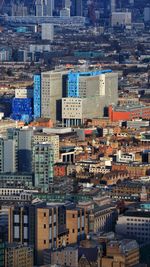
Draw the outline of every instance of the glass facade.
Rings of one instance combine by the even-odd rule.
[[[41,76],[40,74],[36,74],[35,76],[34,74],[34,119],[42,117],[41,116]]]
[[[68,85],[67,96],[65,97],[80,97],[79,87],[79,83],[80,77],[87,76],[87,77],[92,76],[96,76],[102,74],[104,74],[112,72],[111,70],[95,70],[97,71],[85,72],[70,72],[68,75]]]

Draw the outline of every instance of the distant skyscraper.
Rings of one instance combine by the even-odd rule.
[[[41,143],[33,146],[33,169],[35,180],[35,186],[39,188],[43,192],[48,192],[49,188],[49,184],[53,182],[53,174],[54,156],[54,152],[53,147],[51,144],[45,143]]]
[[[62,2],[63,8],[70,8],[71,4],[71,0],[63,0]]]
[[[71,15],[74,16],[82,16],[83,14],[83,9],[82,0],[72,0],[71,9]]]
[[[116,0],[111,0],[111,13],[114,12],[115,12],[116,6]]]
[[[53,15],[54,5],[54,0],[36,0],[35,5],[35,10],[36,16],[51,16]]]

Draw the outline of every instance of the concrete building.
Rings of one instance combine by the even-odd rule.
[[[116,160],[117,162],[121,162],[128,163],[135,161],[135,154],[133,153],[122,153],[122,152],[120,149],[118,152],[117,150]]]
[[[132,17],[131,12],[112,12],[111,23],[111,25],[112,27],[117,26],[124,26],[131,25],[132,21]]]
[[[45,142],[51,144],[53,146],[54,154],[54,163],[58,162],[59,160],[59,135],[45,133],[41,133],[35,132],[33,136],[33,143],[36,144]]]
[[[138,208],[140,209],[130,210],[126,211],[124,215],[120,215],[117,222],[116,227],[116,233],[119,234],[132,238],[133,238],[141,242],[141,241],[146,243],[149,242],[150,242],[150,231],[149,227],[150,221],[150,206],[148,202],[147,204],[143,204]]]
[[[53,174],[54,156],[54,150],[52,145],[48,143],[44,143],[35,144],[33,147],[33,163],[34,181],[34,186],[38,188],[43,192],[48,192],[49,190],[49,184],[53,182]]]
[[[56,102],[62,98],[63,82],[63,76],[67,74],[69,72],[63,71],[59,71],[55,70],[57,71],[53,71],[43,72],[41,75],[41,116],[45,118],[51,118],[55,123],[57,119],[57,111],[57,107]]]
[[[103,117],[105,112],[105,108],[109,106],[110,103],[117,103],[118,97],[118,74],[111,72],[111,70],[102,71],[98,71],[90,72],[77,72],[79,73],[70,72],[68,75],[67,86],[66,97],[62,99],[62,122],[67,126],[77,126],[83,123],[85,119],[91,119],[96,118]]]
[[[5,263],[4,267],[21,267],[19,266],[26,267],[33,267],[33,248],[22,245],[16,244],[10,244],[6,246],[5,251]]]
[[[62,98],[62,123],[64,126],[69,127],[73,125],[76,126],[82,124],[83,117],[82,114],[82,102],[83,102],[81,98],[73,98],[67,97],[69,98]]]
[[[53,41],[54,37],[54,25],[53,24],[43,23],[42,26],[41,34],[41,38],[42,40],[46,40]]]

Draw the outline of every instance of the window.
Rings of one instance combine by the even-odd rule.
[[[44,211],[44,217],[46,217],[46,213]]]
[[[46,240],[44,240],[44,244],[46,244]]]
[[[75,233],[75,231],[76,230],[72,229],[72,233]]]
[[[46,224],[44,224],[44,229],[46,229]]]

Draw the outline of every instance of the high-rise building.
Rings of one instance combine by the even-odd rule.
[[[83,14],[83,5],[82,0],[72,0],[71,5],[71,15],[74,16],[82,16]]]
[[[19,132],[19,172],[26,172],[31,173],[32,171],[32,143],[33,129],[31,128],[32,129],[26,128],[28,129],[21,129]]]
[[[41,40],[46,40],[53,41],[54,37],[54,25],[52,24],[46,23],[42,23],[42,31],[41,35],[42,34],[41,38],[43,39]]]
[[[7,135],[8,139],[16,141],[15,142],[15,146],[16,156],[16,166],[18,166],[18,171],[21,172],[26,172],[31,173],[32,171],[32,142],[33,129],[31,128],[25,128],[21,129],[15,128],[9,128],[7,131]]]
[[[111,0],[111,13],[114,12],[115,12],[116,6],[116,0]]]
[[[0,141],[0,172],[3,173],[3,172],[7,173],[11,172],[15,172],[17,171],[16,156],[17,156],[16,154],[15,141],[13,140],[5,139],[1,138]]]
[[[62,3],[63,8],[66,8],[70,9],[71,5],[71,0],[63,0]]]
[[[35,132],[33,136],[33,143],[36,144],[45,142],[51,144],[53,146],[54,152],[54,163],[55,163],[59,161],[59,135],[44,133]]]
[[[40,118],[41,116],[41,76],[40,74],[36,74],[35,76],[34,74],[34,119]]]
[[[54,5],[54,0],[36,0],[35,7],[35,12],[36,16],[51,16],[53,15]]]
[[[43,192],[48,192],[49,190],[49,186],[53,181],[53,175],[54,157],[54,150],[52,145],[47,143],[41,143],[33,145],[33,165],[34,179],[34,183],[35,187],[37,187]]]
[[[55,70],[57,71],[50,71],[41,73],[41,117],[48,118],[50,118],[54,121],[52,122],[56,122],[57,118],[57,106],[56,104],[58,99],[59,101],[62,97],[63,85],[63,77],[69,72],[65,71],[59,71]]]

